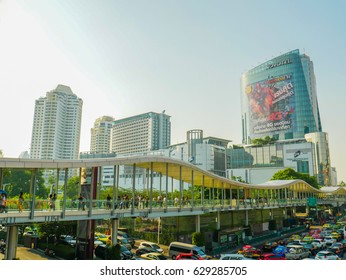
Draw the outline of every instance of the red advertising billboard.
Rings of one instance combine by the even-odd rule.
[[[279,131],[288,131],[292,130],[293,124],[293,116],[295,111],[294,100],[294,85],[292,77],[292,74],[288,74],[272,78],[251,84],[247,85],[245,91],[248,99],[250,118],[251,137],[254,137],[273,133]]]

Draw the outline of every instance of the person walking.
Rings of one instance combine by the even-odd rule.
[[[7,198],[5,193],[2,193],[1,209],[3,213],[4,212],[7,213]]]
[[[78,210],[85,210],[85,205],[84,198],[80,192],[80,196],[78,198]]]
[[[55,211],[56,203],[57,198],[56,193],[54,193],[52,199],[52,210]]]
[[[53,208],[53,196],[54,195],[50,194],[48,200],[48,209],[50,212]]]
[[[106,209],[111,209],[111,196],[108,194],[106,198]]]
[[[23,192],[20,192],[18,200],[18,207],[19,213],[23,212],[24,199]]]

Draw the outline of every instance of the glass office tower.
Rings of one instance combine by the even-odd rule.
[[[250,145],[253,139],[264,138],[268,136],[275,140],[296,139],[304,139],[304,134],[315,132],[321,132],[322,130],[318,106],[316,90],[316,84],[312,61],[307,55],[299,53],[299,50],[294,50],[272,59],[250,70],[242,75],[241,82],[242,129],[243,137],[242,142]]]

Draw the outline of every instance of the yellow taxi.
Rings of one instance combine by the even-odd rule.
[[[99,241],[103,242],[105,244],[109,245],[109,241],[111,238],[111,236],[110,235],[106,235],[102,233],[95,233],[95,235]]]
[[[312,236],[308,235],[306,236],[301,240],[304,242],[308,243],[312,243],[314,239]]]
[[[336,232],[332,232],[330,235],[331,237],[337,240],[340,240],[341,236],[340,234]]]
[[[300,240],[303,238],[299,235],[295,234],[289,237],[289,241]]]

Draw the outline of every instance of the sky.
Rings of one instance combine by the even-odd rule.
[[[119,119],[151,111],[159,113],[164,111],[171,116],[172,132],[171,145],[186,141],[186,131],[193,129],[202,129],[205,136],[212,136],[231,140],[237,145],[241,142],[240,79],[242,73],[274,57],[295,49],[308,55],[314,63],[318,99],[323,131],[329,134],[331,164],[338,171],[338,181],[346,181],[346,152],[345,145],[346,131],[344,121],[346,98],[344,81],[346,77],[346,19],[344,15],[346,0],[327,1],[303,0],[282,1],[278,0],[172,0],[168,1],[158,0],[59,0],[0,0],[0,126],[1,130],[0,147],[6,157],[18,157],[21,152],[30,148],[35,101],[60,84],[68,85],[77,96],[83,99],[83,109],[80,151],[88,151],[90,146],[90,131],[97,117],[108,115]]]

